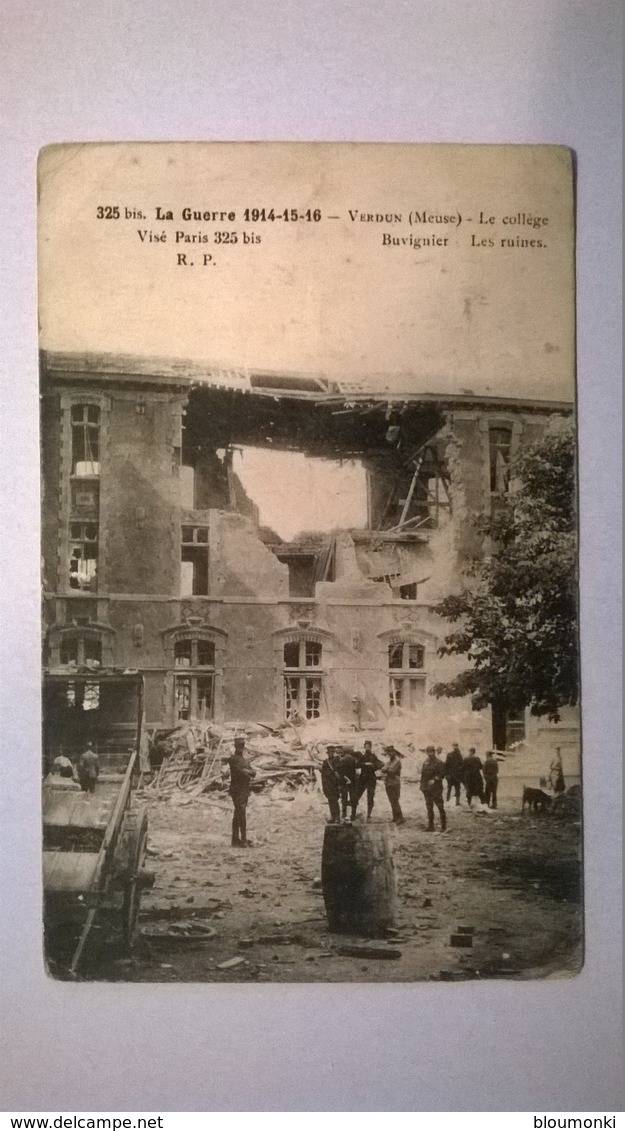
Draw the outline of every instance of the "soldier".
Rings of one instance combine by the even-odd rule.
[[[232,847],[251,847],[251,842],[247,841],[246,822],[246,809],[249,798],[251,781],[256,775],[255,771],[244,754],[245,742],[244,737],[235,737],[234,742],[234,753],[228,760],[230,771],[230,786],[229,790],[233,803],[234,809],[232,825]]]
[[[467,797],[467,801],[470,806],[474,796],[478,797],[480,803],[483,803],[483,791],[482,764],[481,760],[477,757],[475,748],[470,748],[468,756],[464,759],[463,766],[463,776]]]
[[[80,756],[78,762],[78,779],[83,792],[94,793],[99,773],[99,761],[98,756],[94,750],[92,742],[88,741],[86,750]]]
[[[330,813],[330,823],[340,824],[341,816],[339,803],[341,795],[341,777],[338,766],[337,747],[330,744],[327,748],[327,756],[321,766],[321,780],[323,792],[328,802]]]
[[[484,793],[484,801],[492,810],[497,808],[498,765],[494,751],[490,750],[486,752],[486,758],[483,767],[483,774],[485,786]]]
[[[550,765],[549,781],[552,789],[556,795],[564,793],[566,788],[564,779],[561,752],[561,748],[556,746],[555,756]]]
[[[426,751],[426,759],[421,770],[420,788],[424,795],[428,819],[428,831],[434,831],[434,806],[438,809],[440,817],[441,831],[445,831],[447,823],[443,799],[443,780],[445,776],[445,765],[436,755],[434,746],[427,746]]]
[[[460,797],[461,787],[463,780],[463,757],[458,743],[454,742],[452,745],[452,750],[446,755],[445,762],[445,777],[447,781],[447,803],[451,798],[452,788],[455,793],[455,802],[456,806],[460,806]]]
[[[356,806],[365,792],[367,793],[367,821],[371,821],[377,783],[376,772],[382,769],[383,764],[377,756],[373,753],[371,740],[367,740],[364,744],[364,750],[359,759],[359,775],[357,785]]]
[[[341,791],[340,789],[342,819],[347,821],[347,811],[350,807],[351,820],[355,820],[357,803],[356,791],[357,777],[357,760],[355,756],[353,745],[344,745],[338,760],[338,766],[341,779]]]
[[[393,822],[398,825],[404,824],[404,820],[400,804],[401,780],[401,757],[399,753],[392,745],[384,746],[384,753],[388,756],[389,760],[382,772],[385,782],[385,788],[391,807]]]

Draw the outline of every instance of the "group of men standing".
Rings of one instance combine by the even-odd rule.
[[[378,772],[383,777],[394,824],[404,824],[400,803],[401,781],[401,756],[393,746],[383,747],[389,761],[385,766],[373,752],[371,741],[366,741],[362,752],[356,752],[352,746],[328,746],[326,759],[321,768],[322,788],[330,809],[330,821],[334,823],[349,819],[354,820],[361,797],[367,792],[367,819],[371,820]],[[473,747],[464,758],[458,744],[454,743],[444,762],[441,757],[442,749],[429,746],[425,749],[426,757],[421,770],[420,789],[424,796],[428,821],[428,831],[434,831],[434,812],[438,811],[441,829],[445,831],[447,824],[444,801],[444,782],[447,782],[447,802],[455,792],[456,805],[460,805],[461,787],[465,788],[468,805],[476,798],[494,809],[497,805],[498,764],[494,751],[488,751],[483,764]]]
[[[422,768],[420,786],[424,796],[428,818],[428,831],[434,831],[434,807],[439,810],[441,829],[445,831],[447,822],[443,798],[443,781],[447,782],[447,803],[454,792],[456,806],[460,805],[460,795],[463,785],[466,792],[467,802],[470,806],[475,797],[482,804],[486,804],[493,809],[497,808],[498,762],[493,750],[488,751],[484,762],[477,756],[475,748],[471,747],[467,756],[463,757],[458,743],[454,743],[444,762],[441,760],[442,748],[436,750],[432,745],[426,748],[426,758]]]
[[[384,753],[389,757],[386,765],[374,754],[371,741],[365,741],[363,751],[356,751],[352,745],[328,745],[326,758],[321,767],[321,782],[323,792],[328,802],[331,822],[338,823],[342,820],[355,820],[359,802],[366,792],[367,799],[367,820],[371,819],[374,806],[378,772],[384,777],[386,790],[391,806],[392,818],[395,823],[404,823],[399,800],[400,794],[401,760],[398,752],[391,746],[384,747]]]
[[[444,777],[447,782],[447,801],[449,802],[452,791],[455,793],[456,805],[460,805],[460,796],[461,786],[465,788],[468,804],[470,805],[474,798],[493,809],[497,809],[498,762],[494,750],[487,751],[484,763],[477,755],[475,748],[471,747],[466,758],[462,754],[458,744],[454,743],[451,751],[447,754],[444,765]]]
[[[352,744],[326,746],[326,757],[321,766],[321,785],[329,807],[331,824],[355,820],[361,799],[367,794],[367,820],[372,820],[378,776],[383,778],[394,824],[400,825],[405,823],[400,803],[402,762],[400,753],[391,745],[383,746],[386,764],[374,753],[371,741],[366,740],[362,751],[357,751]],[[428,746],[421,772],[420,789],[424,796],[428,820],[428,831],[434,831],[435,808],[439,815],[441,830],[445,831],[447,824],[444,801],[444,782],[447,782],[447,802],[455,792],[456,805],[460,805],[461,786],[465,788],[468,805],[475,798],[493,808],[497,807],[498,764],[493,751],[488,751],[483,764],[473,747],[464,758],[458,744],[454,743],[444,762],[441,757],[442,749]],[[245,742],[243,736],[234,739],[234,754],[229,758],[230,780],[230,794],[233,802],[232,847],[247,847],[246,811],[255,771],[244,754]]]

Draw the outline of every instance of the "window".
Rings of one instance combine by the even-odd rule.
[[[181,597],[200,595],[208,595],[208,527],[183,526],[181,541]]]
[[[69,585],[70,589],[95,592],[97,587],[98,543],[98,523],[76,522],[71,521],[69,529]]]
[[[102,640],[96,637],[78,633],[73,633],[64,636],[60,641],[59,656],[61,665],[74,664],[78,666],[99,666],[102,662]]]
[[[508,427],[497,427],[491,426],[489,432],[490,493],[496,495],[504,495],[508,492],[510,476],[510,464],[512,437],[512,429]]]
[[[398,641],[388,645],[389,689],[389,707],[391,714],[396,714],[415,711],[425,700],[425,674],[424,670],[425,650],[423,644],[407,641]]]
[[[176,641],[174,645],[174,666],[176,671],[174,682],[175,716],[178,721],[212,718],[214,713],[215,645],[213,641],[195,637],[185,637]]]
[[[100,468],[99,459],[100,435],[100,410],[97,405],[72,405],[71,412],[72,456],[72,475],[79,477],[98,477]]]
[[[322,682],[321,668],[322,660],[322,644],[314,639],[301,639],[287,642],[283,646],[284,678],[284,699],[285,715],[287,719],[303,718],[311,720],[319,718],[321,714]],[[311,675],[311,670],[316,670],[317,674]]]
[[[77,684],[73,682],[68,682],[65,692],[66,705],[71,708],[81,709],[85,711],[94,710],[98,710],[100,705],[100,683],[93,681],[88,681],[83,684],[79,683]]]

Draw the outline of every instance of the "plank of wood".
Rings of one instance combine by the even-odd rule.
[[[98,853],[61,852],[43,851],[43,868],[44,890],[48,893],[87,893],[95,881],[100,859]]]
[[[94,794],[68,792],[50,787],[45,787],[43,791],[43,826],[93,828],[105,828],[109,821],[114,808],[118,790],[114,787],[103,789],[97,786]]]

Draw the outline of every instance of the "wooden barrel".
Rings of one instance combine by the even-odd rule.
[[[372,937],[378,935],[393,924],[396,892],[395,868],[392,856],[392,847],[388,828],[381,825],[327,824],[324,837],[321,874],[324,902],[330,930],[334,932]]]

